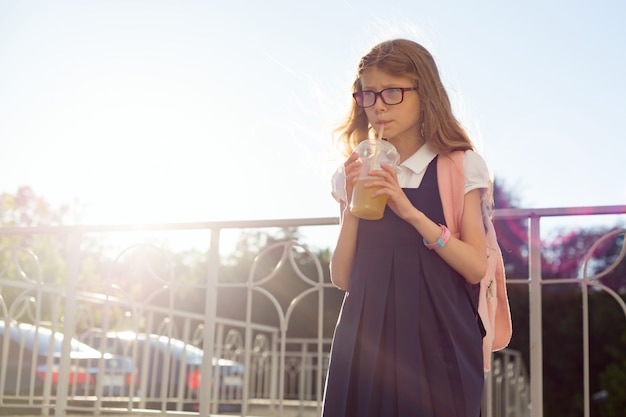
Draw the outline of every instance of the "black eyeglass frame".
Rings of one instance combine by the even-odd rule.
[[[377,92],[372,91],[368,90],[364,91],[356,92],[352,94],[354,100],[357,106],[361,108],[367,108],[371,107],[375,105],[378,98],[380,97],[384,104],[389,105],[396,105],[402,103],[404,99],[405,92],[410,91],[415,91],[419,90],[415,87],[405,87],[407,88],[399,87],[393,87],[391,88],[387,88]],[[396,103],[388,103],[383,96],[383,93],[389,90],[401,90],[401,96],[400,100]],[[374,94],[374,100],[372,104],[367,106],[363,106],[359,104],[359,100],[357,98],[358,95],[362,95],[365,93],[369,93]]]

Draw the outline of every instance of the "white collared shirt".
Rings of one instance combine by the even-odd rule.
[[[437,155],[426,143],[399,166],[398,180],[399,184],[402,188],[418,188],[430,163]],[[490,184],[490,175],[486,164],[483,158],[476,152],[470,150],[465,152],[464,159],[465,193],[478,188],[489,188]],[[332,178],[332,194],[337,201],[346,201],[343,165],[342,163],[335,173]]]

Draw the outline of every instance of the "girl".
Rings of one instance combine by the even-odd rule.
[[[345,124],[339,129],[343,146],[351,153],[358,143],[383,128],[384,136],[400,153],[399,170],[387,165],[369,174],[381,178],[368,185],[381,187],[374,195],[387,195],[388,203],[382,220],[360,220],[350,212],[349,203],[360,165],[356,154],[352,153],[335,176],[333,193],[340,202],[341,226],[330,267],[332,283],[346,292],[334,337],[324,396],[323,417],[341,416],[374,417],[396,416],[479,417],[483,387],[482,324],[477,314],[479,283],[486,271],[486,245],[482,217],[482,207],[491,186],[488,169],[464,130],[452,114],[451,106],[433,58],[425,48],[411,40],[397,39],[379,44],[361,59],[353,86],[353,105]],[[465,195],[459,238],[450,235],[445,223],[437,179],[437,160],[457,150],[465,151],[464,160]]]

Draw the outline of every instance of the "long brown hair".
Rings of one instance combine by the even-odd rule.
[[[375,68],[394,76],[407,77],[411,79],[419,94],[422,114],[420,116],[424,139],[435,152],[445,154],[455,150],[473,150],[474,147],[466,132],[454,116],[449,99],[442,82],[435,62],[431,54],[422,46],[416,42],[405,39],[395,39],[380,43],[372,48],[369,53],[362,57],[358,65],[357,76],[353,84],[353,92],[362,91],[361,82],[361,75],[366,69]],[[345,154],[351,153],[358,143],[368,137],[370,129],[365,111],[354,102],[347,118],[336,130],[340,135],[338,141]]]

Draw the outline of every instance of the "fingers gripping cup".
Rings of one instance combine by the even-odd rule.
[[[359,176],[356,180],[354,185],[350,208],[351,212],[356,216],[363,219],[372,220],[377,220],[383,217],[384,211],[387,201],[387,195],[382,195],[372,198],[372,194],[381,187],[365,187],[364,185],[369,182],[379,180],[380,177],[368,176],[369,171],[381,169],[380,164],[384,163],[395,167],[399,163],[400,157],[397,151],[393,145],[386,141],[378,139],[368,139],[359,143],[355,150],[358,155],[362,165]]]

